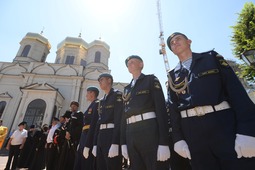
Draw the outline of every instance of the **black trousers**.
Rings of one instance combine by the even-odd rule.
[[[19,154],[20,154],[20,149],[19,149],[21,145],[10,145],[10,147],[8,159],[5,169],[5,170],[9,170],[10,168],[11,162],[12,164],[11,170],[15,170],[17,166]],[[13,158],[13,162],[12,160]]]
[[[49,170],[55,170],[58,164],[58,155],[59,157],[58,153],[57,148],[53,143],[47,143],[46,146],[46,169]]]
[[[97,155],[96,159],[97,167],[98,170],[122,170],[122,159],[120,146],[119,149],[119,156],[118,156],[111,158],[108,157],[109,150],[111,146],[112,142],[113,129],[104,129],[99,131],[98,139],[97,144]]]
[[[170,164],[171,170],[192,170],[191,165],[189,159],[181,157],[181,156],[172,149],[170,149],[171,156],[170,157]]]
[[[192,170],[254,170],[255,166],[255,158],[244,158],[238,159],[234,148],[235,144],[236,133],[237,124],[235,115],[232,109],[226,109],[228,110],[217,111],[219,112],[210,113],[200,117],[191,117],[182,119],[182,127],[185,139],[189,147],[191,154],[191,162]]]
[[[75,159],[74,165],[74,169],[72,170],[95,170],[95,166],[94,165],[95,161],[95,157],[92,155],[91,150],[90,148],[89,152],[89,156],[86,160],[85,157],[83,155],[83,150],[85,146],[86,141],[88,132],[88,130],[82,132],[79,144],[79,147],[75,154],[76,154]]]
[[[126,128],[126,132],[127,146],[132,170],[169,170],[169,162],[167,161],[163,162],[157,161],[157,151],[159,143],[158,142],[159,137],[158,134],[158,125],[156,119],[148,119],[150,120],[146,120],[130,124],[128,124]]]

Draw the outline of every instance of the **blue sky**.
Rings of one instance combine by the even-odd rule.
[[[100,37],[110,46],[110,53],[109,65],[112,74],[116,82],[130,82],[131,76],[125,66],[124,60],[130,55],[135,54],[143,58],[145,65],[143,72],[146,74],[154,74],[160,79],[162,86],[166,80],[166,76],[163,58],[158,52],[159,48],[159,25],[158,21],[156,0],[42,0],[17,0],[7,1],[1,0],[0,5],[1,12],[0,19],[1,26],[0,36],[1,52],[0,61],[12,62],[18,51],[20,42],[27,32],[31,32],[40,33],[44,26],[44,31],[43,35],[48,39],[52,47],[46,61],[52,63],[55,61],[57,46],[60,42],[68,36],[77,37],[81,31],[83,40],[89,43]],[[232,53],[233,46],[231,44],[232,29],[229,27],[236,24],[238,16],[246,2],[253,2],[255,1],[237,0],[161,0],[161,8],[164,34],[166,39],[171,33],[176,31],[185,33],[192,41],[192,50],[195,52],[203,52],[214,48],[227,59],[237,60]],[[170,66],[171,69],[176,65],[178,61],[176,57],[167,48],[167,53]]]

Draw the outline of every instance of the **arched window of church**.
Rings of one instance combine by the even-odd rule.
[[[6,104],[6,102],[5,101],[1,101],[0,104],[0,119],[2,117]]]
[[[97,51],[95,54],[95,63],[100,63],[101,57],[101,52]]]
[[[23,50],[21,54],[21,57],[27,57],[31,47],[31,45],[26,45]]]
[[[46,53],[43,53],[43,55],[41,59],[41,62],[45,62],[46,58]]]
[[[60,58],[57,58],[55,63],[58,64],[60,63]]]
[[[87,63],[86,60],[82,59],[81,58],[81,63],[80,64],[84,67],[86,67]]]
[[[41,127],[43,120],[43,119],[45,112],[46,106],[46,102],[44,100],[40,99],[36,99],[32,101],[31,101],[28,106],[25,114],[24,121],[27,122],[28,126],[32,125],[36,125],[37,127]]]
[[[67,56],[66,59],[65,64],[73,64],[74,62],[74,56]]]

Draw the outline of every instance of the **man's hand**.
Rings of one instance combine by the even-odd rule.
[[[123,157],[126,159],[129,159],[129,157],[127,149],[127,145],[122,145],[121,148]]]
[[[24,145],[23,143],[22,145],[20,145],[19,149],[23,149]]]
[[[84,147],[83,154],[83,155],[85,158],[86,160],[88,158],[89,154],[89,152],[90,148]]]
[[[189,149],[187,144],[186,141],[182,140],[177,142],[174,144],[174,151],[176,152],[181,156],[185,158],[187,158],[191,160],[191,157]]]
[[[112,144],[109,150],[108,157],[112,158],[119,155],[119,145],[115,144]]]
[[[72,139],[71,138],[71,136],[69,132],[66,132],[65,138],[68,140]]]
[[[237,154],[238,159],[239,158],[243,157],[248,158],[255,157],[255,137],[249,136],[238,134],[236,134],[235,146],[235,150]]]
[[[159,145],[158,147],[157,156],[157,160],[160,161],[165,161],[169,159],[170,157],[170,150],[168,146]]]
[[[97,154],[97,146],[95,146],[97,145],[93,146],[92,153],[96,158]]]

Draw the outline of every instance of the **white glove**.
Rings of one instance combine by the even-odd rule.
[[[126,159],[129,159],[127,148],[127,145],[122,145],[121,148],[123,157]]]
[[[248,158],[255,157],[255,137],[249,136],[238,134],[236,134],[235,146],[235,150],[237,154],[238,159],[239,158],[243,157]]]
[[[96,158],[97,154],[97,146],[95,146],[97,145],[93,146],[92,153]]]
[[[109,150],[108,157],[112,158],[119,155],[119,145],[115,144],[112,144]]]
[[[84,147],[83,151],[83,155],[85,158],[86,160],[88,158],[89,154],[89,152],[90,148]]]
[[[185,158],[187,158],[191,160],[191,157],[189,149],[187,144],[186,141],[182,140],[179,141],[174,144],[174,151],[180,155],[181,156]]]
[[[158,147],[157,154],[157,161],[165,161],[169,159],[170,157],[170,150],[168,146],[159,145]]]

